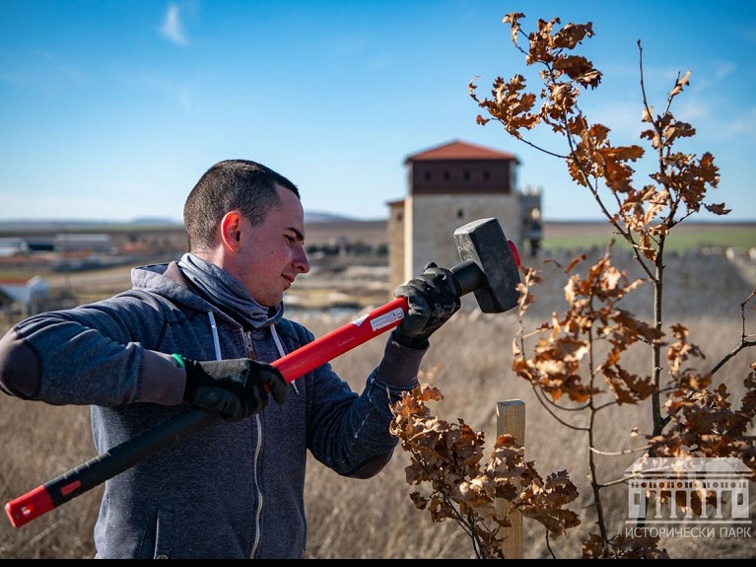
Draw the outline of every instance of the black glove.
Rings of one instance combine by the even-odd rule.
[[[184,359],[186,371],[186,383],[184,399],[191,404],[209,411],[220,413],[223,418],[229,421],[237,421],[260,412],[266,406],[268,398],[266,386],[278,404],[283,404],[287,397],[288,385],[279,370],[275,366],[246,358],[215,361],[196,361]]]
[[[460,308],[461,289],[457,280],[450,270],[438,267],[432,262],[426,265],[423,274],[396,288],[392,294],[396,297],[404,296],[407,300],[409,308],[402,321],[393,331],[393,339],[405,346],[418,349],[427,348],[428,344],[428,338]]]

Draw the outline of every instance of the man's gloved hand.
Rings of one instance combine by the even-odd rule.
[[[288,385],[279,370],[275,366],[246,358],[215,361],[198,361],[183,359],[186,370],[186,383],[184,399],[191,404],[209,411],[220,413],[223,418],[229,421],[237,421],[260,412],[267,404],[268,396],[267,387],[277,404],[283,404],[287,397]]]
[[[428,344],[428,338],[460,308],[460,301],[461,291],[456,278],[450,270],[438,267],[435,263],[431,262],[425,266],[425,270],[421,275],[396,288],[392,294],[396,297],[406,297],[409,308],[402,321],[393,331],[393,339],[405,346],[418,349],[427,348]]]

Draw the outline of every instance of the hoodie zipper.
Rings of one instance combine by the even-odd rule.
[[[253,453],[253,471],[254,487],[257,494],[258,505],[254,514],[254,529],[253,544],[249,559],[254,559],[255,555],[260,543],[261,535],[261,530],[260,526],[263,507],[263,495],[258,482],[258,470],[259,458],[262,442],[262,425],[259,413],[254,416],[257,433],[257,438]],[[249,359],[256,360],[256,355],[250,331],[243,331],[245,343],[247,348],[247,355]]]
[[[253,469],[254,482],[258,497],[258,505],[255,515],[255,531],[252,550],[249,558],[254,559],[255,555],[260,543],[261,535],[260,525],[263,506],[263,496],[258,484],[258,468],[259,458],[262,442],[262,425],[260,415],[256,413],[255,418],[258,433],[257,437],[257,441],[254,452]],[[273,339],[279,353],[280,357],[284,357],[286,353],[274,324],[269,327]],[[251,331],[244,331],[245,342],[249,358],[255,360],[256,359]],[[297,386],[294,382],[290,382],[297,396],[299,396],[299,391]]]

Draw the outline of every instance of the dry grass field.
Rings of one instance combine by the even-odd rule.
[[[565,469],[582,494],[569,508],[579,513],[585,522],[562,538],[548,538],[540,524],[524,520],[525,558],[579,558],[581,541],[592,529],[586,465],[587,443],[584,436],[561,425],[549,416],[528,385],[511,372],[512,344],[517,322],[514,312],[492,315],[479,313],[470,296],[459,313],[433,336],[431,349],[424,362],[421,382],[439,387],[445,400],[431,408],[439,418],[452,422],[461,419],[492,441],[496,434],[496,402],[518,398],[526,403],[526,456],[543,476]],[[306,504],[309,523],[308,559],[405,558],[467,559],[475,557],[469,538],[454,522],[433,523],[427,512],[416,510],[408,495],[418,487],[407,485],[404,471],[409,457],[398,448],[391,463],[377,477],[367,480],[344,479],[313,461],[308,468]],[[690,250],[669,256],[665,304],[667,324],[680,321],[690,329],[690,338],[707,354],[702,369],[708,369],[740,343],[741,325],[739,306],[756,285],[755,259],[741,259],[739,264],[723,255]],[[0,499],[4,504],[95,456],[86,407],[53,407],[0,395]],[[98,487],[15,530],[6,519],[0,520],[0,558],[92,558],[92,534],[100,492]],[[346,269],[321,270],[298,282],[290,294],[304,298],[318,293],[325,302],[335,293],[354,298],[352,310],[290,309],[289,313],[320,337],[388,299],[387,270],[382,266],[360,266],[356,261]],[[756,540],[752,537],[670,537],[661,542],[672,557],[718,559],[755,558]],[[651,430],[649,406],[624,406],[601,414],[598,445],[606,451],[623,452],[638,446],[640,441],[632,433],[635,427],[643,434]],[[544,257],[523,259],[527,265],[541,269],[544,283],[533,291],[537,300],[526,320],[531,326],[564,308],[562,266],[572,257],[560,250],[546,263]],[[380,336],[333,360],[333,367],[358,391],[379,359],[385,342]],[[733,404],[739,403],[749,364],[756,360],[753,349],[739,355],[716,374],[716,382],[724,382],[733,395]],[[77,275],[67,283],[88,297],[125,287],[128,273],[122,270],[105,276]],[[619,483],[604,503],[611,531],[622,532],[627,514],[627,487]],[[616,480],[638,455],[630,453],[601,459],[601,481]],[[623,306],[637,315],[650,317],[649,294],[642,289]],[[650,362],[644,353],[631,353],[631,367],[639,373],[649,373]],[[638,277],[626,255],[618,253],[617,262],[633,276]],[[756,332],[753,304],[749,312],[750,333]],[[581,416],[564,414],[572,423],[581,424]],[[754,511],[756,496],[752,488],[749,507]],[[99,282],[96,292],[87,292],[84,287]]]

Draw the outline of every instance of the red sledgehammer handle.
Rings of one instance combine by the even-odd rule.
[[[195,408],[191,408],[131,439],[118,445],[75,468],[7,503],[5,509],[12,525],[17,528],[98,485],[143,460],[185,439],[201,429],[220,419],[218,414]],[[282,357],[271,364],[280,370],[286,381],[290,382],[312,370],[399,324],[408,308],[407,300],[402,296]]]

